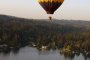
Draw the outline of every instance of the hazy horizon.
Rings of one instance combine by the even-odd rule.
[[[0,14],[4,14],[9,15],[20,17],[28,18],[37,19],[47,19],[49,15],[47,15],[45,11],[43,9],[38,3],[37,0],[0,0]],[[90,0],[65,0],[61,7],[53,14],[53,18],[60,19],[70,19],[79,20],[77,19],[82,20],[90,20],[90,6],[89,8],[90,4]]]

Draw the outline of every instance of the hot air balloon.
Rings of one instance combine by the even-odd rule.
[[[38,0],[39,3],[44,9],[47,13],[48,14],[54,14],[55,11],[61,6],[64,1],[65,0]],[[50,17],[50,19],[51,19],[51,18]]]

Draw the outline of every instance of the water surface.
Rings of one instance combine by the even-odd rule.
[[[19,49],[21,50],[15,51],[11,51],[8,53],[2,53],[1,51],[0,56],[0,60],[90,60],[90,58],[88,58],[84,56],[82,56],[84,55],[80,53],[79,57],[78,55],[76,55],[73,57],[68,57],[70,56],[66,57],[65,55],[59,53],[59,51],[57,50],[44,51],[40,51],[35,48],[31,47],[25,47],[23,48]]]

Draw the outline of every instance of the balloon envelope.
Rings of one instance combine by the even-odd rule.
[[[44,9],[47,13],[48,14],[52,14],[61,6],[64,1],[65,0],[38,0],[39,3]]]

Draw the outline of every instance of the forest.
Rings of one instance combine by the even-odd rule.
[[[0,52],[6,49],[6,48],[10,49],[15,48],[19,48],[27,46],[35,47],[39,50],[42,50],[43,46],[46,47],[47,50],[53,49],[53,50],[57,49],[60,50],[61,54],[63,51],[64,53],[69,52],[74,53],[72,52],[78,53],[82,53],[88,55],[86,56],[90,56],[90,21],[72,20],[68,20],[60,19],[62,20],[53,19],[53,21],[49,22],[47,18],[46,20],[44,19],[40,19],[42,20],[36,19],[31,19],[21,18],[13,16],[4,15],[0,15]]]

